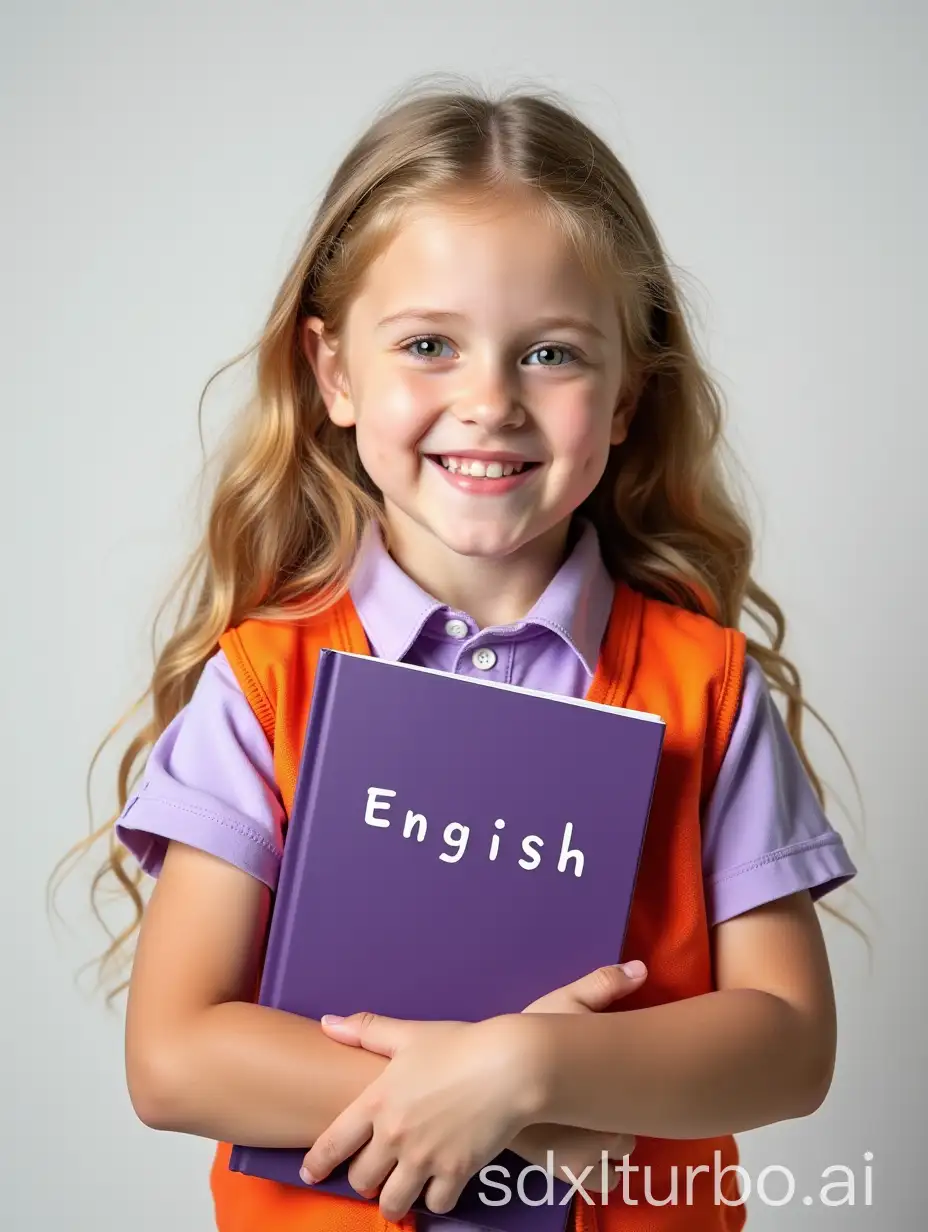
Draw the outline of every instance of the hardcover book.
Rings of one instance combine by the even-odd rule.
[[[310,1018],[367,1011],[404,1019],[473,1021],[521,1011],[540,996],[620,959],[663,741],[664,723],[657,716],[346,652],[322,650],[273,910],[258,1002]],[[563,1232],[569,1211],[567,1182],[546,1177],[507,1150],[470,1181],[448,1219],[506,1232]],[[230,1169],[305,1188],[298,1174],[305,1150],[235,1145]],[[347,1182],[347,1162],[317,1187],[365,1201]],[[413,1210],[427,1213],[422,1196]]]

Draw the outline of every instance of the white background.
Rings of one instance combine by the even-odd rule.
[[[2,158],[0,210],[3,466],[3,817],[2,1226],[25,1230],[208,1229],[210,1143],[146,1130],[132,1115],[123,1078],[121,1005],[109,1013],[73,975],[104,941],[86,909],[88,862],[61,895],[67,928],[46,923],[43,888],[53,863],[86,828],[84,778],[93,748],[146,682],[149,622],[196,530],[197,397],[213,369],[252,342],[335,163],[386,97],[423,72],[459,72],[489,86],[521,82],[556,87],[605,135],[637,180],[682,278],[730,408],[730,437],[751,476],[759,537],[758,577],[785,605],[790,641],[812,701],[835,727],[859,775],[868,823],[862,841],[835,811],[858,866],[868,914],[846,896],[833,900],[862,919],[874,942],[873,966],[849,930],[827,924],[841,1013],[840,1060],[830,1100],[814,1117],[742,1136],[743,1160],[754,1176],[770,1163],[793,1169],[799,1196],[817,1193],[823,1168],[843,1163],[858,1176],[856,1207],[750,1206],[753,1229],[914,1228],[921,1185],[924,893],[925,494],[926,173],[926,9],[915,0],[728,0],[416,3],[137,3],[5,3],[0,10]],[[851,783],[824,736],[811,731],[813,750],[853,816],[859,812]],[[207,444],[225,424],[238,387],[227,379],[205,403]],[[97,817],[114,804],[111,758],[97,782]],[[873,1207],[863,1206],[864,1152],[873,1152]]]

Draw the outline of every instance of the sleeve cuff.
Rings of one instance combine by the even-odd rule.
[[[852,880],[857,871],[839,834],[829,833],[818,838],[794,844],[716,875],[706,884],[707,906],[710,927],[772,901],[803,890],[809,890],[815,901]]]
[[[226,808],[221,814],[195,805],[185,804],[148,795],[135,794],[127,803],[115,826],[115,836],[131,853],[145,872],[154,877],[160,874],[169,841],[175,840],[200,849],[240,868],[275,890],[279,873],[279,854],[267,837],[258,831],[248,819]]]

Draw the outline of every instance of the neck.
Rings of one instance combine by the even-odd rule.
[[[480,628],[511,624],[525,617],[548,586],[567,555],[572,539],[569,520],[553,528],[513,552],[501,557],[465,556],[453,551],[432,535],[423,534],[418,526],[406,525],[406,519],[389,518],[390,552],[396,562],[423,590],[448,607],[468,614]]]

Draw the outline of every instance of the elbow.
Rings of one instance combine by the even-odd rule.
[[[802,1066],[797,1086],[799,1095],[797,1117],[811,1116],[822,1107],[831,1089],[835,1072],[836,1054],[834,1035],[828,1032],[827,1038],[816,1038],[808,1047],[806,1064]]]
[[[832,1063],[826,1062],[816,1067],[804,1084],[799,1116],[804,1117],[813,1115],[824,1103],[830,1091],[833,1079],[834,1068]]]
[[[183,1119],[180,1104],[180,1094],[186,1088],[182,1076],[182,1063],[177,1049],[160,1045],[136,1048],[126,1059],[126,1077],[129,1096],[132,1107],[139,1120],[148,1127],[156,1130],[173,1131],[179,1130]]]

